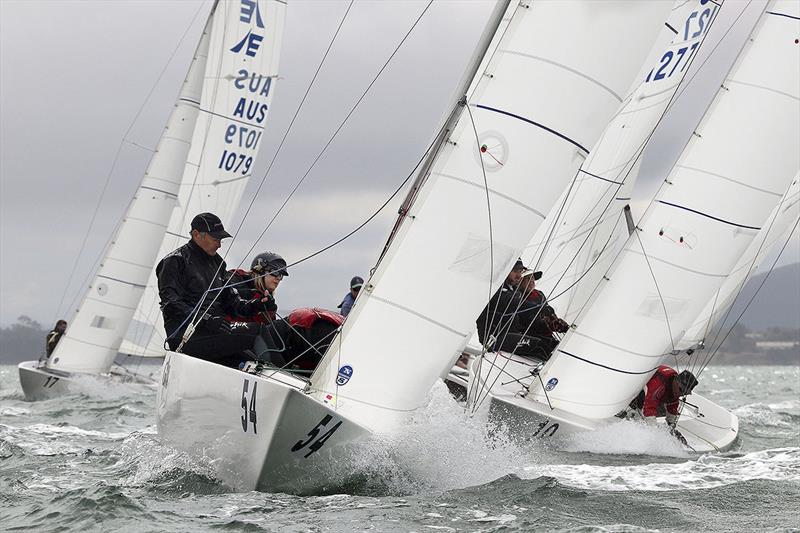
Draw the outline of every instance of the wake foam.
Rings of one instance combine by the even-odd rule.
[[[752,480],[800,482],[800,448],[781,448],[744,454],[704,455],[697,460],[678,463],[655,463],[627,466],[567,465],[533,465],[525,468],[528,477],[536,477],[547,474],[554,477],[566,485],[583,489],[617,491],[641,490],[648,491],[689,490],[707,489]]]

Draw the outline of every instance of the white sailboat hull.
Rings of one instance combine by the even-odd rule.
[[[255,490],[301,494],[332,492],[346,483],[351,472],[349,457],[356,458],[356,442],[371,434],[367,429],[343,417],[330,407],[313,399],[302,391],[307,382],[282,372],[272,372],[256,375],[225,367],[175,352],[169,352],[165,361],[157,402],[157,424],[159,436],[172,446],[200,458],[207,457],[216,477],[236,490]]]
[[[46,367],[38,361],[25,361],[18,365],[20,381],[26,400],[31,401],[45,400],[76,393],[90,393],[98,384],[105,390],[110,385],[116,383],[135,383],[153,385],[153,380],[145,375],[136,375],[117,365],[113,366],[107,373],[95,374],[68,372]]]
[[[496,427],[509,432],[515,438],[529,440],[535,438],[560,437],[591,431],[619,421],[615,416],[605,420],[585,418],[559,408],[551,408],[546,401],[542,402],[528,394],[526,389],[542,391],[542,387],[537,378],[530,373],[537,363],[523,357],[503,353],[486,355],[497,365],[490,371],[491,365],[483,363],[478,379],[475,359],[470,366],[468,387],[478,387],[474,394],[481,390],[482,385],[486,383],[478,398],[487,395],[490,419]],[[690,448],[698,453],[721,452],[732,447],[738,436],[738,417],[711,401],[697,394],[691,394],[681,405],[681,413],[677,427],[686,439]],[[451,373],[448,380],[460,379]],[[499,368],[503,369],[496,381]],[[462,374],[460,381],[465,381]]]
[[[18,365],[20,381],[26,401],[36,401],[49,399],[64,395],[69,392],[70,384],[73,383],[72,375],[66,372],[50,369],[40,365],[39,361],[25,361]]]

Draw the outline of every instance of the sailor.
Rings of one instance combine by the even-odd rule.
[[[267,323],[276,320],[277,306],[274,294],[284,276],[288,277],[287,262],[279,255],[272,252],[264,252],[255,256],[252,262],[250,271],[236,269],[228,271],[228,285],[236,289],[242,299],[249,300],[256,299],[261,300],[266,299],[265,310],[250,316],[227,317],[232,322],[239,321]]]
[[[46,336],[46,355],[49,359],[60,339],[66,331],[67,323],[64,319],[59,319],[56,323],[53,329]]]
[[[684,370],[679,373],[668,365],[661,365],[656,371],[636,398],[630,405],[646,418],[664,416],[672,434],[683,444],[687,444],[686,440],[676,428],[679,412],[679,398],[690,394],[699,381],[690,371]]]
[[[519,311],[519,322],[525,328],[520,332],[536,338],[541,349],[538,358],[545,360],[549,358],[559,341],[554,337],[554,333],[566,333],[569,328],[567,322],[557,316],[554,309],[548,304],[544,293],[536,289],[535,282],[542,277],[543,272],[527,270],[523,275],[519,285],[524,302]]]
[[[521,307],[522,303],[518,289],[518,285],[524,273],[527,269],[521,259],[518,259],[512,269],[508,274],[503,284],[493,296],[476,321],[478,335],[481,343],[486,346],[492,348],[495,340],[504,338],[509,331],[516,316],[516,311]]]
[[[221,245],[221,240],[232,236],[224,229],[221,219],[211,213],[200,213],[191,221],[191,240],[162,259],[156,268],[161,306],[169,348],[174,351],[180,346],[184,333],[193,319],[197,322],[195,331],[182,347],[184,353],[203,359],[238,368],[246,349],[262,360],[268,359],[269,335],[263,332],[261,323],[232,322],[226,321],[225,316],[250,316],[260,312],[268,312],[268,298],[245,300],[240,298],[236,290],[226,284],[227,275],[224,260],[216,253]],[[275,364],[282,362],[279,357]]]
[[[282,337],[287,341],[285,358],[287,363],[292,370],[310,374],[314,370],[332,341],[337,331],[344,321],[344,316],[336,312],[318,308],[301,308],[292,311],[285,322],[289,325],[289,332]]]
[[[350,312],[354,304],[355,300],[364,284],[363,278],[356,276],[350,280],[350,290],[344,297],[341,303],[337,307],[341,309],[341,315],[346,317]]]
[[[518,259],[501,288],[497,291],[476,321],[477,329],[480,341],[490,350],[507,352],[519,355],[541,359],[549,357],[548,347],[543,346],[541,341],[534,336],[527,334],[527,324],[522,322],[522,316],[520,312],[526,305],[523,299],[523,293],[520,289],[520,283],[524,276],[532,271],[526,268],[522,260]]]

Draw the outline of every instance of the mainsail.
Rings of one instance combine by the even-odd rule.
[[[404,414],[420,406],[435,380],[443,373],[475,324],[475,320],[570,179],[576,172],[622,100],[668,13],[672,3],[587,0],[574,2],[521,2],[511,7],[512,16],[484,68],[475,75],[466,107],[458,106],[450,119],[455,123],[431,164],[420,173],[421,185],[404,207],[398,229],[340,333],[312,377],[311,393],[372,431],[391,430]]]
[[[537,400],[588,418],[607,418],[624,408],[651,375],[655,368],[670,356],[678,342],[716,292],[760,230],[800,166],[800,93],[800,48],[795,41],[800,30],[800,3],[791,0],[770,2],[671,173],[605,277],[590,307],[576,318],[577,327],[569,332],[540,375],[548,385],[546,398],[541,387],[531,391]],[[586,387],[586,381],[603,385]]]
[[[632,191],[638,175],[644,149],[675,95],[693,60],[697,55],[718,10],[715,4],[702,0],[678,3],[666,26],[677,31],[671,40],[656,56],[653,64],[636,85],[595,146],[576,177],[550,212],[523,254],[526,264],[545,273],[537,286],[549,296],[549,302],[563,319],[571,321],[585,305],[610,262],[628,236],[628,212]]]
[[[191,102],[200,112],[178,195],[178,204],[172,212],[156,257],[162,257],[186,242],[189,237],[189,224],[196,214],[208,211],[215,213],[226,223],[233,218],[253,170],[253,163],[259,150],[277,75],[286,4],[284,0],[243,0],[224,2],[219,6],[220,16],[214,17],[210,37],[210,54],[207,61],[206,82],[202,95]],[[120,351],[134,355],[163,356],[165,335],[155,272],[151,269],[144,292]]]
[[[687,331],[683,338],[675,347],[680,350],[687,350],[706,342],[707,335],[728,311],[750,277],[769,254],[786,243],[791,236],[797,239],[800,216],[800,174],[797,174],[781,200],[745,253],[738,262],[731,273]]]
[[[282,1],[258,2],[243,0],[235,2],[222,2],[213,6],[177,101],[143,179],[113,240],[67,331],[49,361],[49,367],[75,372],[100,373],[108,370],[117,354],[137,306],[141,309],[145,288],[154,287],[153,265],[164,252],[164,233],[187,232],[184,224],[178,231],[176,221],[189,207],[194,214],[206,208],[224,214],[235,209],[259,145],[268,106],[270,88],[276,65],[285,7]],[[154,323],[139,319],[151,331]],[[225,194],[215,194],[216,189],[225,189]]]

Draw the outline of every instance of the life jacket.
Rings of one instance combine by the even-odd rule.
[[[678,397],[673,397],[672,390],[672,381],[677,375],[677,371],[666,365],[661,365],[650,379],[631,404],[635,408],[640,411],[645,411],[645,405],[657,402],[655,406],[656,416],[663,416],[668,412],[673,414],[677,414],[678,404]],[[653,395],[663,387],[664,392],[662,396],[656,400]],[[652,416],[652,412],[650,415],[645,414],[645,416]]]
[[[291,312],[288,319],[291,330],[292,338],[290,343],[293,356],[291,357],[296,367],[306,370],[313,370],[321,359],[321,354],[325,353],[333,338],[337,329],[343,324],[345,318],[338,313],[320,308],[299,308]]]

